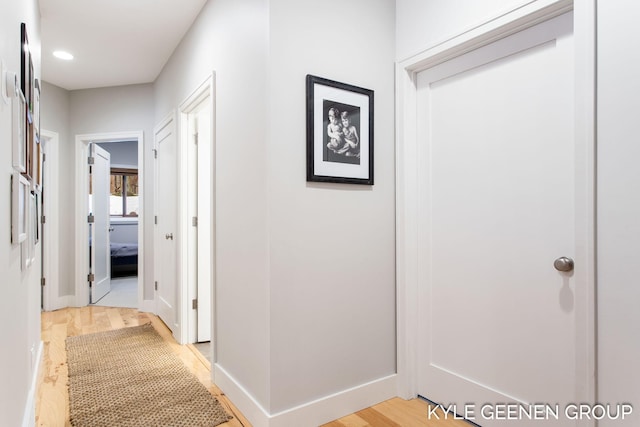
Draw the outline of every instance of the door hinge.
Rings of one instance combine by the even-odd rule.
[[[45,224],[46,222],[46,216],[43,215],[41,218],[41,224]]]
[[[43,153],[42,156],[42,161],[45,162],[46,160],[46,153]]]
[[[199,138],[199,134],[197,133],[195,133],[194,136],[194,142],[197,146]]]
[[[95,158],[93,157],[88,157],[88,164],[90,165],[94,165],[95,163]]]
[[[91,282],[95,281],[95,275],[93,273],[89,273],[87,279],[90,283]]]
[[[154,286],[154,288],[157,292],[158,288],[158,281],[155,281]]]
[[[197,299],[193,299],[192,302],[192,309],[194,309],[194,310],[198,308],[198,301]]]
[[[41,285],[43,288],[46,284],[46,280],[43,276],[41,279]]]
[[[152,149],[154,155],[154,159],[157,159],[158,154],[158,150],[156,149]]]
[[[95,218],[91,213],[87,218],[88,223],[93,223],[95,222]]]
[[[197,227],[198,223],[198,218],[196,217],[192,217],[192,226]]]
[[[158,217],[157,214],[154,218],[154,222],[156,226],[158,223]]]

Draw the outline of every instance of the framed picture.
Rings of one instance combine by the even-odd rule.
[[[25,150],[26,160],[25,164],[26,169],[23,173],[29,178],[34,177],[34,152],[35,147],[34,110],[34,71],[29,42],[26,24],[22,22],[21,27],[21,72],[20,87],[24,96],[26,107],[25,129],[26,141],[26,152]]]
[[[21,23],[21,44],[20,48],[21,60],[21,85],[20,87],[25,97],[27,104],[27,106],[30,110],[32,103],[32,73],[33,67],[31,57],[26,25],[25,23]]]
[[[24,96],[21,90],[17,90],[17,96],[11,99],[12,107],[12,163],[15,170],[22,173],[26,172],[27,147],[26,128],[27,123],[26,114],[26,104]]]
[[[41,204],[42,194],[41,189],[37,189],[32,191],[34,204],[34,225],[33,229],[34,235],[34,241],[37,245],[40,239],[41,229],[41,211],[42,209]]]
[[[373,137],[374,91],[307,74],[306,83],[307,117],[307,181],[373,185],[374,181],[373,169],[374,152]]]
[[[33,113],[34,121],[33,119],[34,130],[36,134],[36,139],[39,140],[40,132],[40,91],[41,91],[40,87],[40,83],[39,79],[34,79],[34,90],[33,109]]]
[[[12,213],[11,228],[11,242],[14,244],[19,244],[23,242],[27,239],[28,221],[28,205],[30,197],[30,183],[24,176],[15,171],[11,176],[11,209]]]

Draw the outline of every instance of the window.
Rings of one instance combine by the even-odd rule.
[[[139,205],[138,188],[138,169],[111,168],[110,185],[110,215],[124,217],[137,217]]]

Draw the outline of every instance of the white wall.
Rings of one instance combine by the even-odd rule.
[[[137,220],[132,221],[128,218],[124,219],[115,219],[111,218],[110,225],[113,229],[110,234],[110,243],[138,243],[138,224]]]
[[[119,142],[100,143],[99,146],[110,153],[111,166],[115,167],[136,169],[138,166],[138,146],[136,141],[121,141]]]
[[[216,218],[216,368],[225,372],[261,410],[244,412],[253,423],[266,414],[272,415],[395,374],[394,95],[394,1],[302,2],[288,0],[218,1],[207,2],[196,22],[162,71],[155,85],[156,122],[178,106],[211,72],[215,70]],[[310,73],[375,90],[376,183],[373,187],[331,184],[307,184],[305,172],[305,75]],[[305,419],[300,425],[312,425],[315,420]]]
[[[395,2],[391,0],[310,1],[270,0],[269,112],[268,171],[269,200],[270,368],[271,413],[276,413],[395,373],[395,221],[394,118],[394,54]],[[374,90],[374,186],[314,183],[306,183],[306,146],[305,77],[310,74]]]
[[[396,58],[401,61],[426,49],[434,46],[464,32],[468,31],[482,23],[494,18],[530,2],[532,0],[448,0],[444,1],[426,0],[396,0]]]
[[[0,425],[7,426],[34,425],[34,394],[35,390],[32,386],[40,343],[40,280],[41,257],[37,255],[36,262],[25,271],[21,271],[20,258],[20,246],[11,244],[10,239],[11,218],[10,211],[10,178],[13,173],[11,139],[11,108],[0,99],[0,189],[0,322],[0,341],[2,345],[0,371]],[[20,75],[20,22],[26,22],[33,61],[35,76],[40,78],[40,24],[36,0],[16,2],[11,0],[0,0],[0,57],[7,69]],[[35,249],[41,249],[39,243]]]
[[[215,70],[215,98],[216,212],[216,282],[217,364],[247,390],[257,402],[267,408],[269,403],[268,368],[269,295],[268,288],[266,155],[267,125],[266,97],[267,11],[268,0],[215,0],[206,4],[194,24],[168,62],[155,83],[156,123],[175,109]]]
[[[640,147],[638,143],[640,108],[640,80],[640,53],[637,48],[640,32],[637,24],[640,20],[640,4],[634,0],[598,1],[598,236],[598,371],[599,401],[612,403],[627,402],[634,404],[634,416],[624,421],[600,421],[600,427],[616,426],[627,427],[640,425],[640,298],[640,287],[637,282],[640,275],[640,170]]]

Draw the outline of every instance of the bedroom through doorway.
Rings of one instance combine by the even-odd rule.
[[[109,257],[110,283],[109,292],[91,304],[101,306],[138,308],[138,274],[139,268],[138,245],[138,219],[140,212],[141,197],[139,192],[138,155],[138,140],[125,140],[121,141],[100,142],[96,144],[110,154],[108,201],[109,209],[108,235],[109,239]],[[91,191],[101,191],[101,189],[92,186]],[[89,194],[90,206],[94,198]]]

